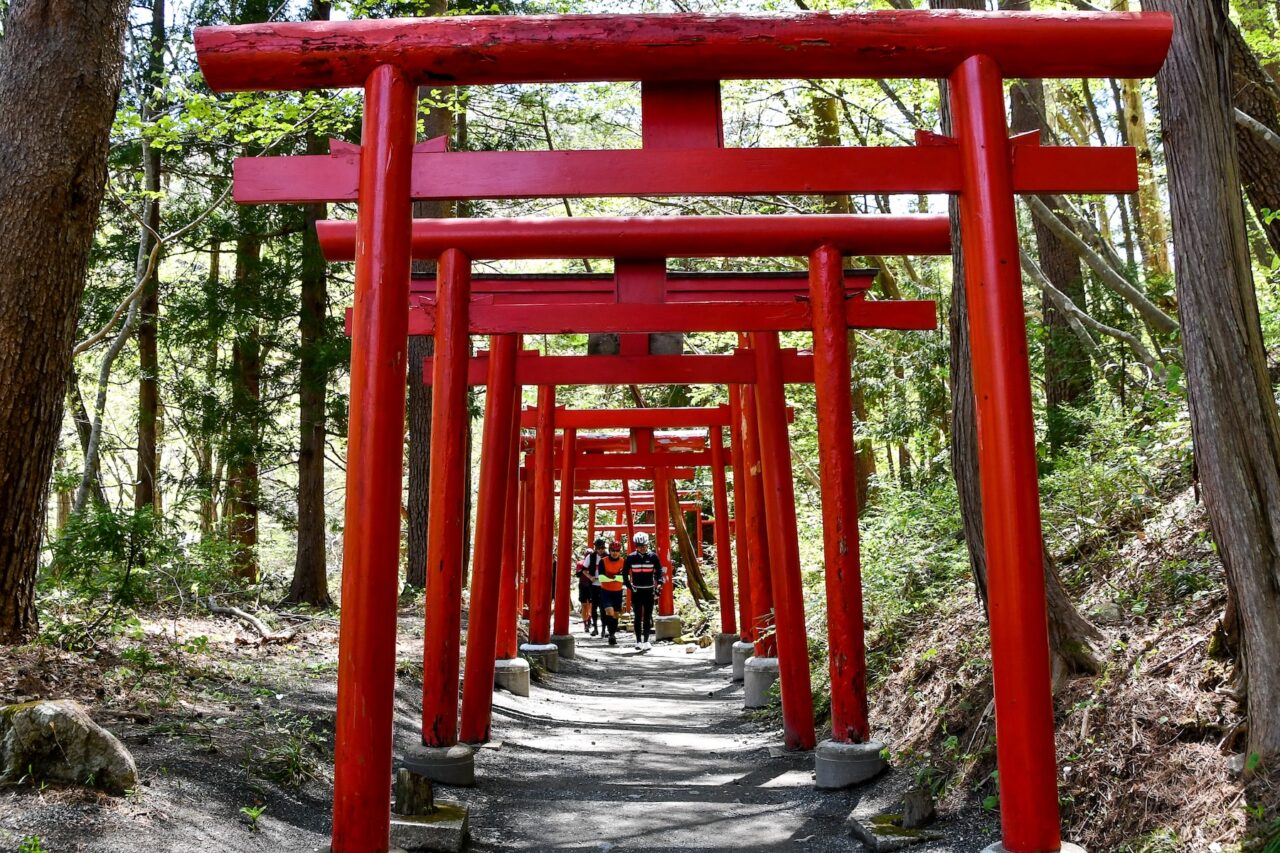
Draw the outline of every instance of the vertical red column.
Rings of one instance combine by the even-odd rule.
[[[755,400],[755,386],[742,386],[741,408],[743,421],[742,431],[746,487],[743,491],[750,573],[750,599],[752,608],[751,639],[755,644],[755,656],[769,658],[776,656],[776,637],[774,629],[774,606],[771,575],[775,569],[771,565],[769,544],[773,533],[767,524],[760,452],[757,408]]]
[[[476,531],[467,637],[468,651],[463,679],[462,706],[459,737],[464,743],[482,743],[488,739],[491,719],[495,653],[504,556],[505,517],[509,490],[507,485],[512,449],[511,435],[514,412],[515,363],[519,344],[515,335],[500,335],[491,337],[485,413],[477,504]]]
[[[433,389],[430,499],[432,508],[428,524],[423,683],[422,740],[427,747],[447,747],[457,743],[462,580],[466,530],[465,493],[468,487],[466,442],[468,369],[469,356],[468,311],[470,296],[470,259],[454,248],[442,253],[437,268],[437,285]]]
[[[721,634],[733,634],[737,631],[734,611],[733,570],[729,538],[729,515],[722,428],[716,426],[709,429],[713,487],[713,501],[715,516],[714,529],[717,569],[719,585]]]
[[[514,524],[508,533],[504,524],[504,542],[502,556],[502,578],[498,605],[499,617],[494,658],[506,660],[516,658],[518,654],[518,635],[517,630],[521,601],[521,566],[523,561],[524,517],[526,510],[523,503],[523,491],[520,479],[520,408],[521,388],[516,384],[513,389],[513,415],[511,419],[510,448],[506,486],[508,492],[505,520]]]
[[[746,487],[746,477],[743,454],[741,406],[741,391],[739,386],[729,386],[730,438],[731,460],[733,475],[733,514],[734,544],[737,561],[737,579],[739,638],[741,642],[751,642],[750,626],[753,613],[749,576],[746,519],[744,508]]]
[[[532,465],[526,464],[522,470],[526,476],[521,483],[521,530],[523,542],[520,566],[520,605],[522,614],[526,619],[531,618],[532,570],[533,558],[534,526],[534,469]]]
[[[959,66],[949,78],[954,131],[961,155],[962,187],[959,204],[969,322],[988,579],[988,604],[992,651],[1003,842],[1009,853],[1056,851],[1061,847],[1056,779],[1054,728],[1034,426],[1024,308],[1002,76],[993,59],[976,55]]]
[[[661,589],[657,611],[658,616],[674,616],[674,590],[672,562],[670,553],[671,545],[671,523],[668,479],[663,468],[654,469],[654,506],[656,551],[664,569],[665,581]]]
[[[630,481],[623,478],[622,483],[623,500],[626,520],[626,539],[623,544],[623,550],[625,554],[633,548],[634,528],[634,515],[631,502]]]
[[[545,645],[550,643],[551,634],[552,558],[552,539],[554,526],[553,507],[555,482],[554,478],[555,386],[543,386],[538,389],[537,431],[536,436],[532,519],[533,536],[530,569],[530,644]]]
[[[557,548],[559,569],[556,575],[556,600],[554,624],[554,636],[570,636],[570,619],[576,604],[576,598],[573,594],[573,583],[577,561],[575,544],[573,540],[574,524],[574,491],[577,453],[576,428],[567,427],[563,432],[560,490],[559,531]],[[560,649],[563,657],[573,657],[572,647]]]
[[[764,493],[764,505],[769,524],[769,551],[776,625],[778,663],[782,694],[784,741],[788,748],[809,750],[816,746],[799,555],[793,478],[778,333],[755,333],[753,345],[757,374],[756,399]]]
[[[388,848],[396,654],[395,650],[407,351],[411,213],[409,179],[416,124],[415,88],[396,67],[376,67],[366,82],[361,157],[351,363],[351,382],[335,746],[334,810],[331,849],[336,853],[380,853]]]
[[[588,512],[588,532],[587,539],[588,543],[594,543],[596,536],[597,514],[597,506],[594,502],[589,505]]]
[[[858,527],[858,514],[850,365],[842,253],[829,245],[812,252],[809,271],[822,501],[832,715],[832,737],[834,741],[860,743],[869,740]]]

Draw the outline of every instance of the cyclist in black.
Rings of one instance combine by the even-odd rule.
[[[606,553],[606,541],[602,538],[597,538],[593,544],[593,550],[588,552],[577,565],[577,574],[579,582],[579,600],[584,629],[594,636],[598,635],[599,618],[598,595],[599,586],[598,571]]]
[[[637,549],[626,557],[623,569],[624,582],[632,594],[632,603],[636,641],[635,647],[643,652],[650,648],[649,637],[652,631],[653,608],[663,581],[663,566],[657,554],[649,549],[649,535],[641,531],[632,538]]]

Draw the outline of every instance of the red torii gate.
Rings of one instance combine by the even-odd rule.
[[[784,193],[943,192],[958,194],[966,265],[986,540],[1004,849],[1017,853],[1061,850],[1054,765],[1053,730],[1033,426],[1013,200],[1014,192],[1130,192],[1137,186],[1133,152],[1009,145],[1001,85],[1005,77],[1148,77],[1156,73],[1168,48],[1173,20],[1165,14],[1066,13],[1002,15],[912,11],[763,17],[681,15],[445,18],[431,21],[390,20],[200,28],[194,36],[204,77],[214,90],[364,87],[366,98],[361,151],[335,158],[290,158],[279,171],[237,164],[237,201],[357,201],[361,249],[357,257],[343,595],[332,851],[366,853],[387,849],[394,650],[394,613],[399,513],[411,198],[509,198],[543,196]],[[414,152],[415,85],[446,80],[452,85],[618,79],[643,80],[646,98],[692,118],[682,146],[670,121],[659,144],[628,152]],[[955,138],[903,149],[723,150],[707,137],[718,133],[718,98],[711,125],[695,92],[706,78],[944,78],[950,82]],[[438,358],[459,365],[465,360],[465,301],[442,292]],[[824,535],[830,556],[856,522],[845,491],[828,495],[824,484]],[[442,281],[455,281],[461,254],[450,250],[442,256]],[[836,401],[819,391],[819,410],[829,419],[848,420]],[[432,515],[432,541],[453,541],[451,524]],[[463,505],[452,475],[440,487],[449,507]],[[814,330],[830,335],[833,312],[824,305]],[[434,555],[444,566],[461,559],[448,544]],[[848,471],[823,448],[824,470]],[[828,574],[841,577],[847,562],[829,558]],[[821,360],[827,362],[838,342],[823,340]]]

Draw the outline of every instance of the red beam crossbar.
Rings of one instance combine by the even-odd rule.
[[[740,303],[621,303],[604,311],[600,304],[496,305],[472,305],[469,314],[471,335],[513,334],[580,334],[585,329],[601,333],[812,331],[812,318],[808,303]],[[936,305],[931,301],[854,299],[846,301],[847,322],[851,328],[913,330],[932,330],[937,328]],[[434,308],[419,306],[410,312],[409,335],[433,335],[435,327]],[[523,379],[521,384],[535,384]]]
[[[657,468],[680,467],[705,467],[711,464],[709,451],[702,450],[662,452],[646,451],[614,453],[595,453],[577,454],[575,461],[575,469],[584,471],[605,468],[632,467]]]
[[[874,253],[888,255],[938,255],[950,253],[950,223],[945,215],[867,215],[817,214],[810,215],[509,218],[473,219],[419,219],[413,223],[412,249],[414,258],[430,259],[455,248],[474,260],[499,259],[592,258],[642,259],[682,257],[806,257],[819,246],[833,246],[846,255]],[[348,261],[355,259],[355,221],[327,220],[316,223],[317,235],[327,260]]]
[[[685,407],[630,409],[557,409],[556,414],[556,426],[573,427],[579,430],[652,428],[660,429],[692,428],[728,425],[729,415],[727,406],[710,407]],[[535,425],[534,410],[525,408],[520,415],[522,428],[531,428]],[[662,433],[654,435],[656,440],[661,441]],[[606,358],[620,358],[620,356],[609,356]],[[580,435],[579,442],[586,437]]]
[[[959,154],[953,139],[924,133],[924,145],[851,148],[513,151],[481,152],[414,152],[410,194],[416,199],[505,199],[551,197],[685,196],[767,194],[957,193],[963,188]],[[1129,193],[1137,190],[1137,160],[1133,148],[1039,146],[1026,137],[1012,140],[1013,188],[1016,193]],[[240,204],[341,202],[357,198],[359,154],[345,150],[333,155],[237,158],[234,163],[234,198]]]
[[[472,304],[587,303],[606,305],[618,302],[618,287],[615,278],[575,274],[517,275],[476,278],[472,281]],[[664,302],[793,302],[808,295],[805,273],[711,273],[679,274],[667,272]],[[845,272],[846,294],[851,296],[870,288],[874,282],[875,270],[854,270]],[[411,282],[411,305],[434,305],[435,279],[416,279]]]
[[[393,64],[416,84],[457,86],[507,83],[634,80],[675,81],[703,80],[711,68],[719,79],[944,78],[972,55],[990,56],[1006,77],[1150,77],[1159,69],[1171,38],[1173,22],[1168,14],[1038,13],[1003,14],[966,12],[892,11],[864,13],[739,16],[684,14],[634,15],[496,16],[256,24],[197,28],[193,37],[204,80],[216,91],[362,87],[378,65]]]
[[[545,356],[519,358],[516,367],[517,384],[525,385],[721,384],[747,384],[755,381],[755,366],[750,354],[741,352],[727,355]],[[813,381],[812,357],[789,349],[783,356],[784,382],[795,384],[807,384]],[[481,354],[471,358],[468,365],[468,380],[470,385],[484,385],[487,380],[488,355]],[[428,385],[432,382],[433,358],[424,359],[423,381]]]

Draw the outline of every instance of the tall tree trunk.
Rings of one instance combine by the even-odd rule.
[[[1072,418],[1064,409],[1086,403],[1093,398],[1094,378],[1090,358],[1084,344],[1071,328],[1069,321],[1046,294],[1042,298],[1042,313],[1045,329],[1044,378],[1046,389],[1046,438],[1051,454],[1056,455],[1063,447],[1077,443],[1083,432],[1078,420]],[[1079,258],[1044,222],[1032,216],[1040,266],[1052,284],[1082,310],[1086,310],[1085,282]],[[1011,128],[1015,133],[1039,130],[1047,134],[1042,80],[1020,80],[1011,88]],[[1016,0],[1005,7],[1013,11],[1024,11],[1030,9],[1030,0]],[[1057,209],[1054,200],[1050,197],[1041,200],[1052,209]]]
[[[227,507],[228,537],[234,547],[233,572],[236,577],[252,583],[258,581],[259,569],[257,550],[259,497],[260,493],[259,458],[261,438],[260,385],[260,366],[261,345],[258,321],[251,316],[261,291],[261,239],[255,217],[242,215],[240,219],[240,234],[236,241],[236,266],[233,287],[233,301],[238,313],[249,316],[247,327],[237,331],[232,347],[231,402],[234,421],[230,426],[227,481]]]
[[[37,629],[34,590],[49,481],[60,428],[74,336],[90,250],[105,182],[109,135],[119,91],[123,58],[122,45],[127,4],[122,0],[14,0],[5,12],[0,50],[0,146],[0,430],[0,643],[17,643],[33,637]]]
[[[839,115],[836,99],[831,97],[814,97],[812,101],[816,145],[824,147],[838,147],[841,143]],[[870,483],[876,472],[874,448],[870,437],[856,438],[855,450],[857,495],[859,514],[864,512],[871,499]],[[848,334],[849,354],[852,375],[854,379],[851,396],[855,427],[866,424],[868,420],[868,409],[862,382],[858,378],[861,374],[858,362],[858,344],[856,331],[850,330]],[[824,212],[846,214],[851,212],[850,200],[847,195],[823,196]]]
[[[1267,372],[1266,358],[1246,241],[1229,72],[1230,25],[1226,0],[1144,0],[1144,8],[1172,12],[1178,21],[1170,53],[1158,80],[1175,243],[1176,283],[1183,316],[1182,333],[1196,462],[1211,526],[1236,604],[1247,697],[1249,750],[1268,761],[1280,755],[1280,421]]]
[[[429,506],[430,459],[432,406],[432,387],[423,383],[422,368],[424,359],[434,354],[434,339],[429,336],[411,336],[407,353],[409,363],[407,400],[408,460],[407,497],[406,588],[421,589],[425,587]],[[449,108],[430,105],[431,89],[423,86],[418,92],[426,139],[443,136],[451,139],[453,132],[453,114]],[[418,201],[413,204],[415,218],[451,218],[456,212],[452,201]],[[435,261],[414,261],[413,276],[431,276],[435,274]],[[432,0],[426,13],[430,15],[441,15],[447,6],[444,0]],[[445,101],[450,95],[446,89],[436,100]]]
[[[302,240],[300,322],[299,452],[297,513],[298,519],[295,565],[287,601],[321,607],[333,606],[328,586],[326,551],[325,475],[326,391],[329,374],[324,342],[327,313],[327,266],[316,235],[315,222],[327,218],[327,204],[305,205]],[[328,20],[331,6],[326,0],[313,0],[311,20]],[[322,154],[327,141],[315,134],[308,134],[307,154]]]
[[[139,361],[138,420],[135,509],[149,507],[158,510],[156,483],[158,438],[157,433],[158,393],[157,379],[158,371],[157,326],[159,307],[159,258],[156,267],[141,295],[140,318],[137,334]],[[152,19],[145,78],[143,84],[141,117],[145,127],[158,112],[163,95],[164,52],[166,36],[164,0],[152,0]],[[142,140],[142,156],[144,163],[144,189],[151,195],[146,226],[141,233],[139,254],[148,257],[160,232],[160,193],[162,178],[161,150],[151,145],[145,133]]]
[[[982,517],[976,429],[976,411],[974,402],[964,281],[964,261],[959,229],[958,209],[953,198],[950,204],[953,276],[951,313],[948,320],[950,335],[950,367],[952,395],[952,465],[957,485],[963,529],[976,591],[985,609],[987,603],[986,562]],[[1051,651],[1054,658],[1055,684],[1065,672],[1096,672],[1099,666],[1089,641],[1100,636],[1095,626],[1078,613],[1062,585],[1053,560],[1044,548],[1044,565]],[[930,0],[933,9],[984,9],[984,0]],[[943,106],[943,133],[952,132],[945,85],[940,102]]]
[[[1246,195],[1273,253],[1280,256],[1280,217],[1268,223],[1263,210],[1280,211],[1280,154],[1263,140],[1256,131],[1237,120],[1235,124],[1235,134],[1242,180]],[[1261,65],[1236,27],[1231,23],[1228,32],[1230,47],[1230,81],[1233,106],[1280,137],[1280,86]]]
[[[207,430],[195,430],[195,454],[197,458],[197,483],[200,490],[199,507],[199,527],[202,540],[212,535],[217,522],[218,488],[219,479],[214,470],[214,440]],[[215,241],[210,246],[208,271],[206,283],[206,299],[215,300],[221,286],[220,275],[221,242]],[[206,346],[204,369],[204,380],[207,387],[215,387],[218,375],[218,341],[211,337]]]

